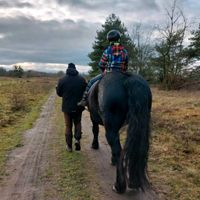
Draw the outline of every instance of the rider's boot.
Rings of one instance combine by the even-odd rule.
[[[79,101],[77,105],[80,106],[85,107],[87,104],[87,99],[88,93],[89,92],[85,91],[82,98],[80,102]]]

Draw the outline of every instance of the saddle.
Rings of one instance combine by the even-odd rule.
[[[93,90],[98,83],[99,85],[99,80],[97,80],[91,87],[88,92],[89,95],[91,92],[92,90],[93,92]]]

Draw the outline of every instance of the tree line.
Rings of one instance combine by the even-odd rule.
[[[168,89],[175,89],[189,79],[200,80],[200,66],[193,64],[200,60],[200,23],[197,30],[191,31],[191,36],[189,39],[189,45],[185,44],[187,34],[189,27],[188,22],[181,9],[178,8],[175,0],[170,8],[166,10],[166,24],[162,27],[158,27],[150,32],[146,32],[142,30],[142,24],[137,25],[132,29],[132,34],[128,33],[127,29],[118,16],[114,14],[109,15],[99,31],[97,31],[97,35],[93,44],[93,51],[88,55],[91,61],[89,64],[92,68],[90,72],[90,76],[93,76],[99,73],[98,68],[98,63],[104,50],[109,44],[105,37],[110,29],[116,29],[120,31],[122,35],[121,42],[128,51],[129,59],[129,70],[143,76],[148,80],[155,83],[160,83],[163,88]],[[157,32],[156,42],[152,42],[155,38],[152,37],[153,32]]]
[[[15,77],[20,78],[25,77],[29,78],[30,77],[60,77],[64,75],[64,72],[62,71],[60,71],[56,73],[41,72],[33,70],[24,71],[23,67],[19,65],[15,65],[14,64],[13,69],[9,70],[4,69],[6,68],[0,67],[0,76]]]

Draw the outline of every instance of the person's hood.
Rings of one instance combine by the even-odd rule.
[[[71,76],[75,76],[79,74],[77,70],[73,68],[69,68],[66,70],[66,74]]]

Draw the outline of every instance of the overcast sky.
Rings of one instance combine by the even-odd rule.
[[[79,70],[83,72],[88,71],[88,65],[89,59],[87,56],[92,49],[92,44],[95,40],[96,32],[111,13],[115,13],[122,21],[126,26],[130,32],[135,23],[142,23],[145,28],[163,23],[166,16],[164,9],[169,6],[170,0],[82,0],[0,0],[0,66],[9,68],[14,64],[21,64],[25,70],[32,69],[43,71],[54,71],[65,70],[68,62],[73,62],[77,65]],[[178,0],[179,6],[184,12],[186,17],[191,21],[200,22],[200,0]]]

